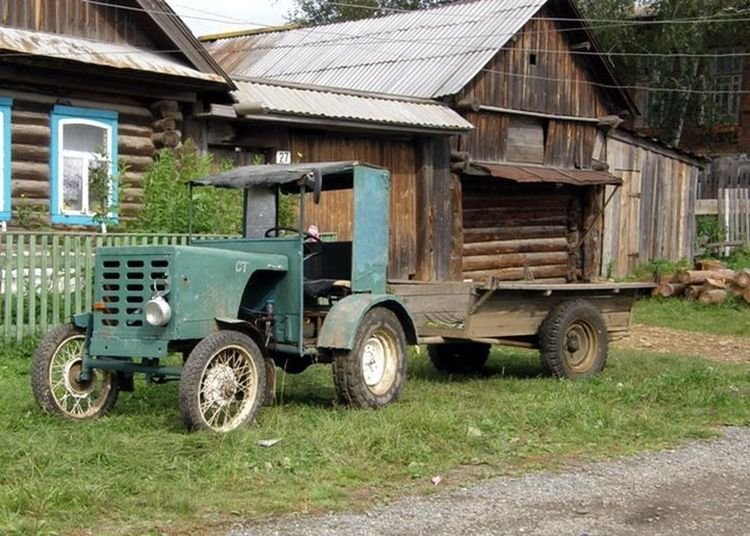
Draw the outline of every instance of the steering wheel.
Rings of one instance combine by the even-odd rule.
[[[319,237],[304,231],[300,234],[307,240],[309,240],[317,244],[315,249],[304,255],[303,260],[304,261],[312,257],[322,254],[324,250],[324,246],[323,243]],[[270,228],[265,231],[264,236],[268,238],[273,234],[278,238],[280,230],[297,234],[300,233],[299,229],[283,226],[276,226]]]

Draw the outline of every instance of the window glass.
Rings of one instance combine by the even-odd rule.
[[[105,127],[87,124],[65,124],[63,128],[63,150],[80,151],[94,153],[104,151],[108,152],[107,131]]]

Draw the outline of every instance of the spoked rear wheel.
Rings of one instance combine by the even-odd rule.
[[[247,424],[255,418],[265,397],[266,385],[266,369],[262,353],[254,341],[246,335],[235,331],[223,331],[204,338],[191,352],[184,367],[179,387],[179,400],[180,410],[184,423],[192,430],[206,429],[218,432],[229,432]]]
[[[85,333],[71,324],[66,324],[52,329],[45,335],[37,349],[32,364],[31,380],[34,397],[41,408],[48,413],[62,416],[69,419],[80,420],[97,417],[109,411],[115,404],[118,394],[118,386],[115,374],[108,371],[93,369],[90,373],[90,379],[82,382],[79,376],[82,370],[85,351]]]

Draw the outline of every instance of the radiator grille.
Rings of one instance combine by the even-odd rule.
[[[103,308],[98,309],[95,317],[98,324],[109,328],[116,327],[123,329],[143,327],[145,322],[142,308],[156,291],[165,291],[169,277],[170,260],[166,257],[146,257],[136,258],[129,257],[125,258],[104,258],[98,267],[96,279],[97,297],[96,301],[105,304]]]

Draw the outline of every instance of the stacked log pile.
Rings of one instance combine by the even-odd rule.
[[[736,271],[729,269],[715,261],[700,263],[692,270],[683,270],[663,280],[653,291],[653,295],[665,297],[685,297],[706,304],[716,304],[725,302],[731,295],[740,297],[750,304],[750,269]]]

